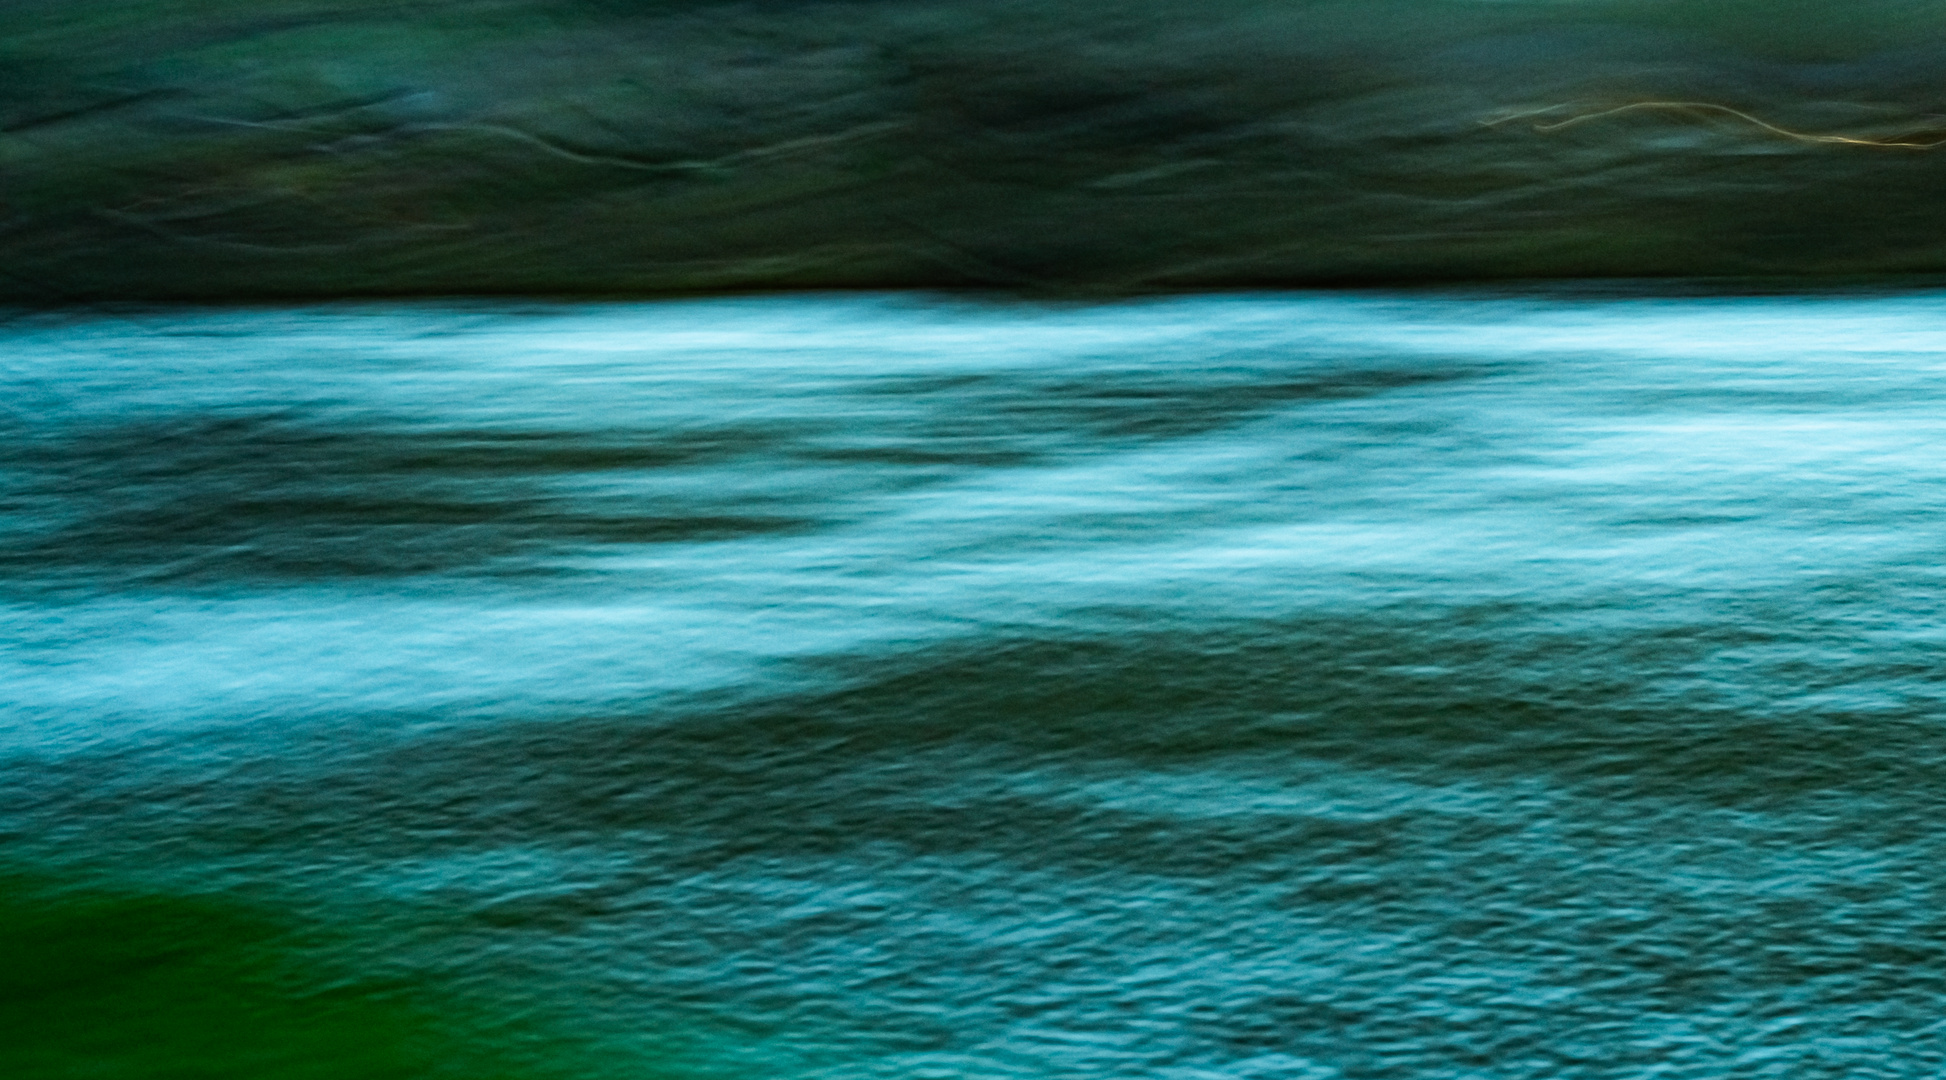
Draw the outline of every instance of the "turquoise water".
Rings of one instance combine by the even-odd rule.
[[[1946,638],[1946,294],[1663,295],[1617,290],[1200,296],[1089,307],[852,294],[609,305],[419,304],[22,315],[5,326],[0,831],[7,848],[0,935],[27,963],[0,985],[7,1075],[62,1077],[626,1076],[1207,1078],[1936,1076],[1946,1064],[1946,750],[1940,657]]]

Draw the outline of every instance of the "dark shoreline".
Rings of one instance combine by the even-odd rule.
[[[1946,234],[1935,226],[1946,135],[1946,16],[1891,3],[1722,4],[1706,14],[1651,0],[1343,3],[1019,2],[597,4],[579,0],[442,0],[408,10],[295,0],[219,1],[186,13],[149,0],[100,0],[80,7],[29,0],[0,15],[0,167],[0,300],[224,300],[447,295],[651,296],[804,289],[991,289],[1052,296],[1578,278],[1870,279],[1946,273]]]
[[[1475,298],[1483,300],[1637,300],[1764,297],[1808,299],[1913,295],[1946,291],[1946,274],[1742,277],[1708,276],[1369,280],[1210,286],[1129,291],[1091,289],[1035,290],[922,284],[886,286],[768,288],[760,286],[656,292],[590,291],[378,292],[144,296],[42,294],[38,300],[9,296],[0,299],[0,328],[18,319],[47,314],[96,313],[110,318],[192,310],[330,309],[396,305],[471,306],[504,313],[508,304],[537,308],[677,303],[793,297],[894,296],[971,305],[1085,306],[1146,303],[1203,297],[1316,294],[1395,295],[1404,298]]]

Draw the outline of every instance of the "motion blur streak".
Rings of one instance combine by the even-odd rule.
[[[84,941],[94,982],[57,984],[101,1019],[85,1069],[40,1022],[18,1021],[0,1055],[18,1076],[487,1076],[621,1076],[1193,1078],[1936,1077],[1946,1065],[1946,736],[1940,725],[1946,523],[1946,294],[1706,295],[1479,291],[1463,294],[1230,295],[1101,306],[1003,306],[852,294],[625,305],[385,305],[18,317],[6,326],[0,834],[37,942]],[[198,1043],[147,1042],[163,1016],[187,1032],[253,994],[233,1029],[272,1046],[286,1024],[334,1074]]]
[[[1001,287],[1039,295],[1104,296],[1179,289],[1605,276],[1946,274],[1946,234],[1937,226],[1946,155],[1911,152],[1946,136],[1946,6],[1932,0],[727,0],[8,0],[0,15],[0,298],[32,304],[103,298],[211,299],[484,294],[616,295],[786,288]],[[1560,106],[1605,117],[1548,131],[1481,119]]]
[[[1777,136],[1805,143],[1900,149],[1929,150],[1946,143],[1946,139],[1878,138],[1828,133],[1820,134],[1789,130],[1737,109],[1710,102],[1648,101],[1592,110],[1532,124],[1536,132],[1560,131],[1583,123],[1641,111],[1661,111],[1705,116],[1720,115],[1742,121]],[[1521,111],[1505,116],[1497,116],[1482,122],[1486,126],[1495,126],[1512,121],[1552,116],[1571,108],[1567,106],[1551,106],[1543,109]]]

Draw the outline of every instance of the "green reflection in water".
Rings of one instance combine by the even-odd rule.
[[[0,1070],[0,1076],[32,1080],[360,1080],[455,1077],[470,1080],[559,1080],[603,1071],[570,1041],[540,1030],[526,1017],[509,1018],[421,979],[349,975],[336,967],[318,931],[260,908],[228,900],[58,885],[40,876],[0,874]],[[667,1077],[671,1070],[635,1068],[632,1076]]]

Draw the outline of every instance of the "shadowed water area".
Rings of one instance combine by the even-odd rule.
[[[1946,271],[1936,205],[1946,174],[1946,7],[1930,0],[896,0],[234,0],[8,0],[0,25],[0,298],[33,304],[128,297],[213,299],[476,294],[646,294],[730,289],[990,287],[1065,296],[1326,283],[1630,276],[1887,274]]]
[[[1936,1077],[1946,1065],[1946,736],[1940,728],[1946,497],[1946,294],[1671,295],[1589,290],[1203,296],[1110,305],[1021,305],[851,294],[605,305],[456,303],[20,314],[0,329],[0,838],[0,948],[0,1073],[31,1078],[1191,1078]]]

